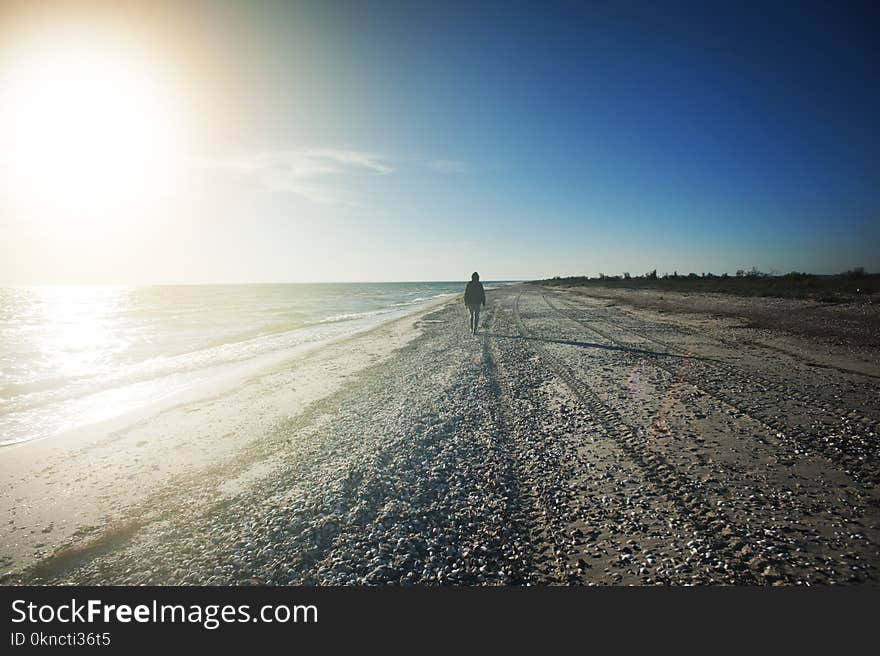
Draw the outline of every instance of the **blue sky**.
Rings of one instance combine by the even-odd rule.
[[[732,272],[738,268],[831,273],[858,266],[880,271],[880,179],[876,117],[880,114],[877,34],[879,12],[844,3],[783,5],[700,3],[376,3],[204,2],[185,11],[168,8],[162,19],[197,54],[189,56],[203,89],[196,114],[207,134],[194,158],[201,163],[179,195],[138,219],[136,246],[117,230],[114,257],[54,259],[55,277],[131,282],[461,279],[476,269],[487,279],[514,279],[629,271]],[[167,264],[157,273],[143,253],[161,244]],[[39,251],[37,237],[21,229],[13,237]]]

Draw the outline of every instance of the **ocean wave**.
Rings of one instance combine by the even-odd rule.
[[[376,310],[360,312],[346,313],[335,315],[322,319],[317,324],[336,323],[346,321],[356,320],[384,314],[387,314],[392,311],[388,309],[382,309],[380,310]]]

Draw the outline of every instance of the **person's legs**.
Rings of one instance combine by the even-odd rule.
[[[478,327],[480,304],[470,304],[467,306],[469,313],[469,329],[474,335]]]

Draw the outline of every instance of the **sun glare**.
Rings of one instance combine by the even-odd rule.
[[[44,34],[38,39],[28,39],[1,55],[2,108],[0,114],[3,152],[0,156],[11,194],[19,208],[62,211],[66,217],[123,210],[147,201],[168,184],[185,151],[186,134],[183,110],[168,68],[117,35],[104,34],[94,30]]]

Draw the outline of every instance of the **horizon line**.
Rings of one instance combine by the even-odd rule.
[[[242,282],[140,282],[136,283],[128,282],[46,282],[22,283],[0,282],[0,287],[12,288],[41,287],[79,286],[106,287],[149,287],[172,286],[207,286],[282,285],[335,284],[410,284],[433,283],[452,283],[469,282],[469,277],[459,279],[405,280],[334,281],[264,281]],[[492,283],[509,282],[513,283],[526,282],[540,279],[480,279],[485,283]]]
[[[187,282],[91,282],[84,281],[68,282],[22,282],[0,281],[0,287],[7,288],[69,286],[141,287],[181,286],[268,285],[343,284],[406,284],[429,283],[451,283],[466,282],[471,278],[464,277],[455,279],[361,280],[355,281],[351,280],[271,281],[209,281]],[[544,277],[481,279],[481,282],[492,283],[507,282],[514,283],[573,278],[599,279],[600,273],[607,278],[623,277],[626,271],[616,273],[607,273],[601,272],[594,274],[581,273],[577,274],[556,274]],[[844,275],[860,268],[866,276],[880,275],[880,271],[867,271],[862,267],[853,267],[852,269],[835,273],[799,271],[794,270],[786,272],[757,272],[765,277],[783,277],[792,273],[814,276],[830,277]],[[709,275],[720,277],[726,274],[731,277],[736,277],[736,272],[723,271],[716,273],[707,270],[697,276]],[[661,275],[658,271],[657,277],[677,275],[685,278],[696,272],[678,273],[675,269],[673,273],[665,272]],[[632,278],[644,278],[646,274],[635,274]],[[747,274],[752,270],[741,269]]]

